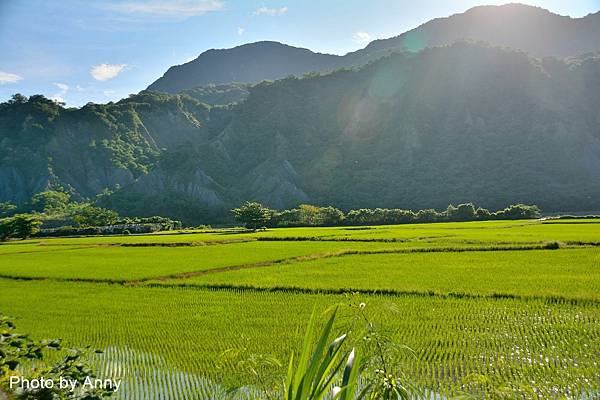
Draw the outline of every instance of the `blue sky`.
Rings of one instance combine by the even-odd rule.
[[[262,1],[244,0],[122,0],[0,0],[0,101],[4,101],[17,91],[27,95],[38,93],[64,101],[70,106],[79,106],[89,101],[105,103],[142,90],[166,71],[170,65],[185,63],[209,48],[226,48],[260,40],[273,40],[322,52],[342,54],[364,47],[369,40],[395,36],[435,17],[447,16],[481,4],[503,4],[507,1],[435,0],[267,0]],[[600,10],[600,0],[549,0],[521,2],[544,7],[558,14],[579,17]]]

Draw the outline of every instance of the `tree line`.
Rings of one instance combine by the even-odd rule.
[[[247,228],[255,230],[264,227],[337,226],[385,225],[419,223],[501,220],[534,219],[541,217],[541,212],[538,206],[534,205],[516,204],[494,212],[484,208],[476,206],[472,203],[465,203],[457,206],[449,205],[445,211],[438,211],[434,209],[414,210],[380,208],[370,209],[365,208],[361,209],[351,210],[346,213],[339,209],[331,206],[322,207],[306,204],[302,204],[293,209],[277,210],[270,209],[257,202],[246,202],[239,207],[232,209],[231,212],[237,222],[244,224]]]
[[[19,206],[6,202],[0,204],[0,241],[11,239],[23,239],[37,235],[50,236],[143,233],[152,231],[180,229],[182,225],[180,221],[161,216],[145,217],[121,217],[116,211],[98,206],[89,201],[75,202],[71,200],[69,193],[59,190],[47,190],[33,196],[30,200]],[[461,204],[457,206],[449,205],[443,212],[434,209],[414,210],[379,208],[371,209],[365,208],[352,210],[345,212],[333,206],[322,207],[308,204],[302,204],[293,209],[275,210],[268,208],[257,202],[247,202],[231,211],[235,220],[250,229],[286,227],[339,226],[384,225],[419,223],[528,219],[540,218],[541,213],[536,205],[515,204],[494,212],[470,203]]]
[[[9,239],[25,239],[36,235],[49,236],[110,234],[144,233],[159,230],[181,229],[181,222],[163,216],[141,217],[128,217],[119,215],[116,211],[106,208],[100,207],[89,201],[76,202],[72,200],[69,193],[61,190],[48,190],[36,194],[23,204],[18,206],[9,202],[0,203],[0,241],[5,241]]]

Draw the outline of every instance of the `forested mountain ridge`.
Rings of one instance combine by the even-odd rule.
[[[447,204],[473,201],[492,209],[518,202],[538,204],[545,210],[597,210],[600,189],[600,57],[592,55],[573,60],[535,59],[522,52],[464,42],[419,52],[389,55],[358,70],[341,70],[329,74],[286,79],[235,89],[236,105],[207,105],[206,95],[230,90],[198,89],[201,100],[189,92],[173,95],[144,92],[114,104],[85,106],[80,109],[67,109],[39,96],[0,105],[0,200],[21,201],[48,187],[62,186],[82,197],[92,197],[108,189],[98,201],[130,215],[152,215],[158,213],[197,222],[217,222],[228,208],[250,198],[276,208],[293,206],[304,202],[348,208],[370,207],[445,208]]]
[[[600,59],[592,57],[570,62],[548,59],[542,62],[520,52],[460,43],[452,46],[426,50],[416,55],[400,54],[385,58],[357,71],[342,71],[329,75],[304,79],[287,79],[254,87],[247,101],[240,106],[226,131],[216,139],[229,158],[235,160],[233,175],[242,178],[247,196],[275,206],[289,205],[283,199],[293,198],[348,208],[360,206],[424,208],[471,200],[494,207],[513,201],[536,203],[547,209],[593,209],[597,203],[600,187],[600,135],[598,115],[600,80]]]
[[[194,60],[184,64],[172,67],[160,78],[149,86],[148,90],[161,92],[176,93],[187,89],[210,84],[220,84],[233,82],[256,83],[260,81],[282,78],[288,75],[301,75],[307,72],[316,71],[334,70],[341,66],[340,57],[333,55],[314,53],[310,50],[295,47],[271,41],[263,41],[243,45],[230,49],[214,49],[204,52]]]
[[[572,57],[600,50],[600,12],[580,18],[561,16],[541,8],[518,4],[508,4],[501,6],[481,6],[444,18],[437,18],[398,36],[389,39],[375,40],[363,49],[341,56],[321,54],[275,42],[259,42],[247,44],[230,49],[208,50],[190,62],[170,68],[164,75],[149,86],[149,90],[171,93],[175,93],[198,86],[236,82],[257,83],[263,80],[275,80],[291,75],[299,76],[312,72],[327,72],[344,67],[358,67],[394,52],[416,52],[428,47],[448,45],[461,40],[481,41],[494,45],[519,49],[536,56]]]
[[[600,35],[600,11],[581,18],[557,15],[543,8],[513,3],[499,6],[478,6],[461,13],[444,18],[436,18],[396,37],[371,42],[364,50],[360,50],[356,53],[368,53],[380,50],[393,49],[413,51],[428,47],[452,44],[456,41],[468,39],[521,50],[538,57],[550,56],[563,57],[572,57],[591,52],[600,51],[600,46],[597,40]]]
[[[0,195],[2,199],[18,203],[27,200],[32,194],[54,187],[63,187],[73,192],[78,197],[93,197],[105,190],[132,184],[141,176],[153,169],[164,149],[209,140],[212,124],[218,125],[223,111],[211,110],[211,106],[199,100],[209,92],[214,97],[215,88],[206,88],[175,95],[166,95],[144,92],[118,102],[104,105],[90,103],[79,109],[71,108],[66,109],[59,104],[42,96],[32,96],[28,99],[17,96],[9,102],[0,104]],[[244,98],[246,89],[235,87],[236,96]]]

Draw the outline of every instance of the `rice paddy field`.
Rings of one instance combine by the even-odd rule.
[[[252,398],[258,394],[252,377],[239,370],[239,360],[223,357],[228,351],[273,357],[286,365],[291,352],[300,349],[306,325],[313,308],[320,312],[339,305],[338,331],[352,331],[355,311],[348,303],[363,302],[374,324],[395,342],[410,347],[415,354],[398,360],[405,375],[421,389],[425,398],[441,399],[470,394],[478,398],[485,388],[486,398],[577,399],[600,399],[600,220],[539,220],[424,224],[394,226],[274,229],[253,233],[237,229],[175,232],[164,234],[44,239],[10,242],[0,245],[0,313],[14,317],[18,329],[37,338],[62,338],[65,344],[80,347],[89,345],[104,351],[92,360],[101,376],[122,378],[124,384],[115,397],[126,399],[165,398],[226,398],[231,386],[243,386],[237,397]]]

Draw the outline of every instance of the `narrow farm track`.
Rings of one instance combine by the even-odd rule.
[[[271,266],[279,264],[288,264],[313,260],[358,255],[395,254],[430,253],[445,252],[473,252],[496,251],[525,251],[558,249],[554,243],[538,245],[503,246],[483,247],[467,247],[463,248],[457,247],[423,248],[395,249],[369,250],[343,250],[335,252],[318,253],[310,255],[279,259],[264,262],[238,265],[224,267],[192,272],[162,276],[135,281],[130,281],[130,283],[140,283],[155,280],[179,279],[238,270],[258,268]]]
[[[44,253],[48,253],[58,251],[62,252],[65,251],[73,251],[99,247],[98,245],[86,245],[74,247],[69,247],[65,246],[61,248],[57,246],[56,248],[41,250],[37,251],[29,250],[22,251],[9,253],[0,253],[0,257],[14,255],[19,254],[27,254]]]
[[[243,238],[241,239],[211,240],[203,241],[177,242],[172,242],[164,243],[166,242],[146,243],[120,243],[108,244],[112,246],[127,247],[175,247],[198,246],[207,246],[222,245],[253,242],[259,240],[255,238]]]
[[[600,305],[600,299],[590,299],[572,298],[567,296],[519,295],[508,293],[479,294],[462,292],[454,292],[444,293],[429,290],[425,291],[413,290],[409,291],[401,290],[377,289],[350,288],[330,289],[317,289],[298,286],[282,286],[260,287],[247,285],[225,284],[209,284],[163,283],[156,281],[150,281],[146,283],[132,285],[147,288],[169,288],[176,289],[181,288],[200,291],[270,293],[318,295],[374,295],[389,299],[410,297],[421,298],[498,300],[533,301],[540,301],[548,305],[557,304],[584,305],[596,306]],[[130,282],[123,285],[129,286]]]
[[[355,255],[396,254],[431,253],[449,252],[453,253],[474,252],[517,251],[553,250],[559,249],[558,243],[548,243],[539,245],[526,245],[471,247],[438,247],[366,250],[344,250],[311,254],[293,257],[281,258],[265,261],[212,268],[204,270],[183,272],[174,274],[161,275],[138,279],[114,279],[75,277],[25,276],[6,274],[0,273],[0,278],[19,280],[52,280],[62,282],[76,282],[107,283],[137,285],[153,281],[161,281],[175,279],[182,279],[239,270],[266,267],[282,264],[289,264],[321,259],[341,257]],[[86,246],[81,248],[90,248],[113,247],[112,243]],[[153,246],[127,246],[120,245],[116,247],[151,247]],[[234,244],[234,242],[226,242],[219,245]],[[160,247],[172,247],[170,246],[156,246]]]
[[[334,295],[356,293],[368,295],[373,294],[395,297],[400,296],[451,298],[542,300],[549,303],[600,304],[600,299],[573,295],[529,293],[517,293],[499,288],[494,292],[480,293],[458,289],[450,291],[446,290],[379,287],[361,287],[350,284],[337,287],[322,287],[289,282],[262,286],[229,277],[215,281],[194,281],[195,278],[224,275],[229,272],[242,271],[250,271],[256,269],[281,266],[289,266],[323,260],[357,256],[362,260],[362,256],[456,253],[455,254],[506,252],[516,252],[557,251],[561,253],[569,249],[586,248],[591,246],[575,246],[561,247],[555,242],[539,245],[523,245],[475,247],[434,247],[367,250],[343,250],[280,258],[258,262],[238,264],[195,271],[189,271],[173,274],[160,275],[139,279],[34,276],[18,276],[7,274],[0,274],[0,278],[18,281],[54,281],[59,282],[109,284],[131,287],[138,286],[172,288],[183,287],[216,291],[229,290],[294,293],[299,294],[330,294]],[[307,279],[311,279],[311,275],[306,275]],[[104,245],[90,247],[105,247]]]
[[[455,235],[446,235],[442,236],[426,236],[408,239],[406,238],[361,238],[347,237],[325,236],[312,237],[308,236],[294,236],[272,237],[260,237],[255,240],[262,241],[266,242],[273,241],[308,241],[331,242],[369,242],[392,243],[399,243],[418,242],[430,240],[455,237]]]

